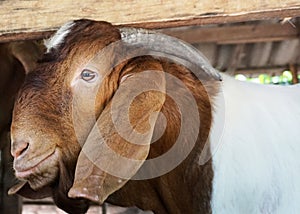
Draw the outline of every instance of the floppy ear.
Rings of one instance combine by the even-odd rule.
[[[41,45],[35,42],[14,42],[10,44],[10,48],[13,56],[18,60],[20,61],[24,68],[26,74],[35,69],[38,60],[42,55],[44,47]]]
[[[122,71],[124,77],[119,77],[120,83],[119,87],[110,101],[106,106],[98,119],[96,124],[89,135],[78,158],[75,175],[75,179],[73,185],[68,194],[70,198],[85,198],[102,204],[108,196],[123,186],[128,180],[134,176],[147,157],[150,149],[150,145],[154,128],[158,115],[165,101],[165,76],[162,67],[158,61],[155,61],[154,72],[152,63],[151,70],[140,72],[136,72],[142,67],[144,71],[147,65],[132,66],[125,71]]]

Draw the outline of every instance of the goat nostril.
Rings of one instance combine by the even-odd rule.
[[[25,142],[21,142],[19,143],[15,143],[13,144],[12,155],[16,158],[17,158],[23,154],[27,151],[29,147],[29,143]]]

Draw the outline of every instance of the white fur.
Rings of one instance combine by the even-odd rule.
[[[44,40],[44,45],[46,46],[47,50],[47,52],[49,52],[51,48],[55,48],[64,41],[65,37],[69,34],[70,30],[70,29],[75,23],[72,21],[65,23],[50,39]]]
[[[212,202],[211,202],[213,213],[221,214],[236,214],[241,213],[245,214],[274,213],[282,214],[287,213],[299,213],[300,209],[300,86],[268,86],[250,83],[241,82],[226,76],[223,76],[222,88],[225,102],[224,106],[220,95],[216,102],[216,109],[220,109],[215,114],[214,124],[210,139],[213,144],[212,148],[217,148],[216,144],[221,143],[213,157],[213,164],[214,172]],[[215,125],[222,122],[221,111],[225,111],[225,124],[221,126]],[[220,127],[224,127],[221,139],[215,134],[220,132]]]

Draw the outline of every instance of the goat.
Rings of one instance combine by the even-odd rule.
[[[121,206],[134,206],[157,213],[296,213],[300,208],[298,201],[300,190],[299,172],[300,162],[298,156],[300,147],[297,130],[300,124],[300,86],[286,87],[262,86],[238,81],[213,69],[200,53],[183,42],[168,36],[141,29],[119,28],[106,22],[87,20],[78,20],[64,24],[51,39],[46,42],[47,50],[37,69],[28,73],[15,104],[11,129],[12,151],[15,174],[22,181],[10,190],[10,194],[16,193],[31,198],[53,197],[58,207],[70,213],[85,213],[91,200],[100,204],[106,202]],[[284,111],[286,119],[280,117]]]

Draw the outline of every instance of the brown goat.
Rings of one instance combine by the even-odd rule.
[[[110,23],[80,20],[64,25],[49,42],[47,52],[36,70],[28,74],[15,105],[12,128],[12,152],[16,176],[23,181],[9,191],[31,198],[53,197],[57,206],[70,213],[84,213],[88,207],[87,199],[100,203],[105,200],[113,204],[124,206],[136,206],[145,210],[152,210],[157,213],[209,213],[211,209],[209,204],[212,188],[211,179],[213,175],[211,160],[201,167],[197,161],[207,139],[212,119],[212,109],[207,91],[212,95],[216,93],[218,86],[213,75],[204,75],[208,86],[204,86],[189,69],[162,57],[140,56],[127,59],[110,69],[119,56],[118,51],[132,53],[139,52],[141,48],[127,46],[107,48],[106,53],[97,58],[97,53],[112,44],[121,40],[121,31]],[[196,135],[195,142],[188,142],[189,136],[183,136],[182,142],[173,155],[175,159],[185,150],[192,150],[177,166],[162,175],[145,179],[131,179],[143,165],[144,161],[153,159],[169,151],[175,143],[180,132],[182,123],[191,123],[195,121],[182,121],[182,111],[168,94],[171,90],[174,96],[180,98],[187,112],[191,109],[185,90],[193,95],[196,105],[196,110],[201,126],[189,126],[189,135]],[[124,122],[129,114],[130,125],[143,137],[138,140],[141,146],[126,140],[118,132],[114,124]],[[120,110],[126,101],[126,97],[141,84],[153,89],[136,95],[131,103],[127,113]],[[134,161],[123,163],[110,157],[105,151],[96,149],[103,142],[118,155]],[[96,125],[102,134],[102,140],[93,134],[94,116],[97,120]],[[98,167],[97,163],[107,166],[110,171],[126,173],[121,176],[109,173]],[[182,85],[172,81],[168,83],[166,74],[176,77]],[[166,131],[153,144],[151,139],[158,135],[164,127]],[[118,106],[113,113],[118,116],[114,119],[111,113],[112,106]],[[160,111],[164,114],[164,118],[152,113]],[[91,159],[86,151],[96,152]],[[165,118],[167,123],[165,127],[162,122]],[[148,75],[143,71],[154,71]],[[150,169],[155,170],[156,166],[150,166]],[[77,130],[75,123],[80,126]],[[132,135],[130,129],[127,134]],[[93,106],[94,96],[96,101]],[[80,144],[84,144],[82,149]]]
[[[157,213],[297,213],[300,209],[300,173],[299,144],[300,110],[300,86],[286,87],[265,86],[237,81],[228,76],[219,74],[203,58],[201,54],[185,43],[168,36],[140,29],[118,28],[108,23],[85,20],[65,24],[46,44],[48,49],[37,69],[28,73],[15,104],[11,133],[15,174],[22,182],[11,189],[10,193],[18,193],[24,196],[34,198],[53,196],[55,203],[69,213],[84,213],[87,209],[89,200],[101,203],[105,200],[113,204],[124,206],[134,206]]]

